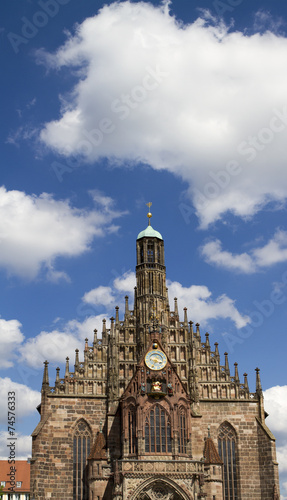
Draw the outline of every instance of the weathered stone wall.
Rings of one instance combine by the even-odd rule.
[[[258,435],[259,455],[259,468],[260,472],[261,494],[261,500],[267,500],[273,498],[274,484],[276,487],[276,491],[279,492],[279,481],[278,464],[276,460],[276,453],[275,442],[272,435],[270,437],[270,430],[263,425],[263,427],[258,421],[257,430]]]
[[[193,460],[201,459],[203,452],[203,443],[208,433],[208,426],[210,426],[210,435],[217,447],[218,441],[218,431],[221,424],[227,422],[232,425],[236,432],[237,438],[237,459],[239,475],[239,496],[240,500],[272,500],[273,494],[274,480],[277,484],[277,465],[273,466],[274,455],[272,455],[272,449],[274,452],[274,443],[267,433],[262,430],[256,417],[258,417],[258,401],[227,401],[222,401],[200,402],[198,410],[202,417],[192,418],[192,440]]]
[[[101,420],[104,424],[106,416],[106,403],[105,399],[84,397],[84,398],[77,397],[73,398],[51,396],[47,398],[47,403],[42,422],[38,427],[39,431],[37,435],[33,437],[33,463],[31,469],[31,486],[35,492],[35,499],[42,500],[52,499],[56,500],[73,498],[73,432],[79,420],[84,419],[90,427],[91,433],[91,445],[93,444],[96,434],[99,430]]]

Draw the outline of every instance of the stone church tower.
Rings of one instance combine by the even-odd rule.
[[[33,448],[31,466],[31,498],[39,500],[53,499],[61,500],[279,500],[279,480],[274,437],[266,425],[259,369],[256,369],[256,392],[250,392],[246,373],[243,382],[239,379],[237,362],[231,375],[227,352],[222,365],[217,342],[212,350],[207,332],[202,340],[199,324],[193,325],[184,307],[183,321],[180,321],[176,297],[172,311],[169,306],[164,255],[164,243],[161,234],[152,228],[149,215],[149,226],[138,235],[136,245],[137,263],[133,311],[126,295],[124,317],[120,320],[118,306],[108,328],[104,319],[101,336],[95,330],[92,346],[86,340],[82,362],[76,349],[74,371],[70,370],[68,357],[64,377],[60,378],[59,368],[56,369],[55,387],[49,385],[48,362],[45,362],[40,410],[41,419],[33,433]]]

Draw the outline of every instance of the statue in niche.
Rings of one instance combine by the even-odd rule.
[[[162,388],[162,383],[159,381],[154,381],[152,384],[152,392],[161,392]]]
[[[168,395],[173,395],[173,387],[171,383],[168,383],[167,385],[167,389]]]

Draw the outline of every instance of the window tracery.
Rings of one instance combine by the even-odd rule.
[[[137,454],[137,449],[136,428],[136,412],[135,408],[131,407],[128,412],[128,420],[129,440],[129,454]]]
[[[155,405],[150,411],[146,417],[145,424],[145,452],[147,453],[156,454],[171,453],[171,428],[170,419],[167,413],[164,408],[159,405]]]
[[[238,490],[237,469],[236,458],[237,460],[236,445],[236,434],[234,428],[228,423],[226,422],[221,425],[219,429],[218,440],[218,448],[220,457],[223,462],[223,469],[224,491],[224,500],[238,500]]]
[[[89,495],[88,490],[87,467],[87,460],[90,453],[91,436],[89,428],[85,421],[81,420],[78,423],[76,428],[74,432],[73,441],[73,500],[88,500]]]
[[[186,454],[186,439],[187,441],[186,434],[186,413],[184,409],[185,408],[181,408],[179,412],[179,423],[178,427],[179,431],[178,438],[178,450],[180,454]]]

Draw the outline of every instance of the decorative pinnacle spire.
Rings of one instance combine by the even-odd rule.
[[[236,382],[239,382],[239,378],[238,367],[238,363],[236,362],[234,363],[235,369],[235,377],[234,377]]]
[[[262,388],[260,376],[260,369],[258,368],[255,369],[256,373],[256,391],[260,393],[262,393]]]
[[[47,360],[44,363],[44,371],[43,376],[42,389],[49,387],[49,381],[48,368],[48,364],[49,364]]]
[[[149,227],[151,225],[150,220],[152,216],[152,215],[150,211],[151,205],[152,207],[152,202],[150,202],[146,204],[148,206],[149,210],[149,211],[147,215],[148,219],[149,219],[149,224],[148,222]]]
[[[225,369],[226,373],[230,374],[228,373],[230,373],[229,369],[228,354],[227,352],[224,353],[225,357]]]
[[[65,373],[65,377],[68,377],[69,375],[69,357],[66,357],[66,366]]]

